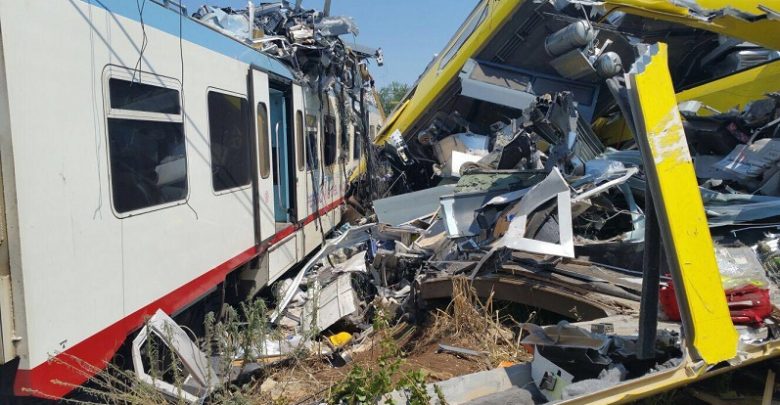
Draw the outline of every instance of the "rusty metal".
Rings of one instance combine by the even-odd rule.
[[[495,300],[512,302],[549,311],[570,318],[586,321],[631,312],[635,312],[639,305],[631,301],[593,292],[583,288],[574,286],[549,278],[533,278],[526,275],[489,275],[476,277],[471,284],[478,296],[483,299],[491,296]],[[452,276],[424,279],[420,286],[420,297],[424,300],[431,300],[452,297]]]

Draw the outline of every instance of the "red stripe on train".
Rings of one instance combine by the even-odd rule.
[[[61,398],[95,374],[78,365],[83,362],[98,370],[102,370],[131,333],[141,327],[146,319],[159,309],[170,314],[183,308],[202,297],[210,290],[224,281],[227,274],[264,252],[271,246],[279,242],[299,229],[338,207],[344,200],[340,199],[323,208],[316,214],[310,215],[295,225],[291,225],[277,233],[259,246],[251,247],[213,269],[84,340],[74,345],[45,362],[29,370],[18,370],[15,378],[14,393],[18,396],[34,396],[46,398]]]

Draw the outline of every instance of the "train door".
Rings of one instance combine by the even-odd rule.
[[[265,241],[271,238],[276,232],[274,225],[275,221],[274,215],[275,211],[273,195],[273,180],[271,174],[271,125],[269,119],[269,106],[270,102],[268,74],[252,69],[251,74],[251,82],[253,98],[253,108],[255,120],[256,144],[256,172],[254,176],[257,184],[255,209],[256,213],[255,217],[257,237],[258,241]]]
[[[289,226],[294,222],[292,204],[292,189],[289,185],[293,174],[290,170],[290,144],[287,134],[290,123],[287,119],[287,94],[275,88],[271,88],[270,96],[271,100],[271,147],[274,170],[274,219],[279,227]]]
[[[269,116],[274,208],[274,221],[277,234],[281,240],[270,249],[270,281],[273,282],[298,261],[298,250],[299,240],[303,237],[294,229],[298,220],[295,152],[292,83],[272,81],[269,86]]]
[[[292,99],[294,121],[292,125],[294,126],[294,153],[295,167],[294,172],[295,186],[295,205],[298,216],[297,220],[305,222],[308,215],[306,210],[307,198],[307,183],[305,157],[305,146],[304,100],[303,89],[298,85],[293,85],[292,88],[293,101]],[[298,241],[298,247],[299,257],[303,257],[306,255],[305,246],[305,232],[300,232],[301,236]]]
[[[305,252],[311,252],[322,243],[321,220],[317,214],[323,201],[324,179],[322,168],[322,160],[320,136],[320,115],[316,112],[321,110],[318,104],[307,104],[307,110],[304,116],[304,134],[305,174],[306,203],[305,207],[307,211],[315,220],[304,228],[305,236]],[[310,102],[315,103],[316,97],[311,97]]]

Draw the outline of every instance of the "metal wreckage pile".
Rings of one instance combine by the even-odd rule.
[[[269,320],[288,338],[269,342],[254,357],[276,360],[304,345],[343,365],[372,332],[371,321],[375,307],[414,322],[427,303],[452,296],[454,278],[466,277],[479,296],[542,310],[561,321],[550,325],[523,324],[516,332],[516,342],[534,353],[532,362],[455,378],[428,387],[433,399],[441,394],[453,405],[487,395],[485,404],[507,392],[525,404],[574,398],[678,366],[688,351],[665,250],[645,156],[652,147],[643,144],[638,102],[627,90],[631,76],[640,74],[657,50],[660,38],[670,42],[669,66],[680,86],[720,76],[779,58],[778,53],[709,32],[619,13],[606,16],[595,2],[525,2],[524,3],[508,31],[523,37],[512,57],[499,57],[507,46],[490,46],[464,64],[451,91],[431,105],[409,129],[388,134],[387,141],[366,155],[364,172],[352,183],[347,199],[353,215],[294,276],[275,284],[275,308]],[[761,99],[725,112],[694,100],[678,105],[687,141],[670,147],[687,149],[692,157],[730,315],[739,336],[739,351],[780,337],[774,303],[780,303],[780,234],[773,234],[780,211],[780,93],[770,93]],[[306,70],[310,50],[329,49],[313,67],[347,49],[335,35],[356,30],[349,19],[327,17],[283,5],[264,6],[250,13],[267,36],[253,41]],[[247,13],[203,8],[199,17],[234,33],[231,24],[244,28]],[[705,45],[691,52],[679,50],[694,39]],[[394,392],[390,397],[404,402],[405,392]],[[198,354],[192,364],[207,363],[205,356]],[[381,53],[365,51],[359,55],[381,57]],[[209,387],[201,375],[201,392]],[[674,27],[676,37],[664,34]]]
[[[416,106],[415,92],[431,91],[425,74],[386,125],[382,147],[383,161],[358,180],[352,190],[359,209],[372,206],[378,227],[409,233],[408,239],[371,252],[372,266],[388,273],[387,256],[393,261],[393,274],[414,274],[412,292],[415,303],[450,297],[453,277],[466,276],[481,297],[521,304],[557,315],[562,322],[542,327],[526,323],[517,334],[518,342],[534,348],[531,365],[517,365],[514,383],[536,403],[574,398],[679,365],[686,352],[684,317],[678,308],[663,221],[658,219],[658,197],[651,197],[653,171],[642,162],[661,162],[656,149],[685,150],[692,159],[730,317],[738,336],[737,354],[780,337],[776,305],[780,305],[779,249],[780,185],[780,94],[772,93],[722,112],[700,101],[688,100],[670,110],[679,115],[658,132],[665,135],[676,121],[682,125],[682,142],[669,144],[649,139],[639,100],[630,88],[660,51],[656,41],[668,42],[671,89],[688,88],[779,59],[780,52],[707,31],[618,12],[608,12],[599,2],[525,2],[496,35],[467,59],[453,82],[446,84],[415,118],[396,124]],[[690,13],[705,22],[725,16],[747,20],[749,16],[732,9],[710,12],[692,7]],[[427,72],[443,71],[462,42],[455,40],[442,58],[433,61]],[[469,380],[460,378],[458,393],[468,392]],[[371,236],[382,242],[382,232]]]
[[[346,133],[348,125],[354,125],[358,132],[367,134],[368,123],[367,112],[364,107],[373,96],[374,82],[368,70],[368,62],[372,59],[381,67],[384,62],[382,48],[373,48],[342,40],[339,36],[349,34],[357,36],[360,32],[352,17],[330,16],[330,0],[326,1],[323,10],[304,9],[300,0],[291,5],[287,0],[273,3],[260,3],[259,7],[248,1],[248,9],[221,8],[203,5],[193,14],[193,18],[284,62],[289,66],[298,81],[308,87],[312,93],[319,95],[319,105],[307,105],[307,108],[320,109],[327,105],[326,95],[336,96],[342,134]]]

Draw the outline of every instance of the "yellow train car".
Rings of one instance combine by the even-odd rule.
[[[640,154],[659,224],[660,247],[666,254],[680,312],[684,340],[682,361],[675,367],[622,382],[614,386],[561,402],[591,404],[626,402],[657,394],[694,381],[775,357],[780,353],[780,340],[769,338],[754,344],[742,344],[734,325],[719,273],[707,216],[678,103],[694,101],[704,106],[702,115],[741,110],[770,93],[780,91],[780,9],[767,2],[749,0],[733,3],[720,0],[701,0],[697,2],[662,0],[553,1],[549,2],[481,0],[439,55],[430,63],[409,94],[388,117],[374,142],[384,144],[395,134],[400,134],[412,148],[422,148],[441,118],[454,115],[470,124],[470,130],[483,131],[510,111],[522,111],[537,95],[558,91],[573,92],[579,114],[605,145],[624,146],[629,142]],[[567,51],[565,59],[551,37],[584,20],[587,28],[599,33],[582,47],[592,46],[592,53]],[[747,61],[738,53],[748,49],[755,60]],[[607,52],[615,53],[611,60],[598,59]],[[610,74],[608,63],[622,64]]]

